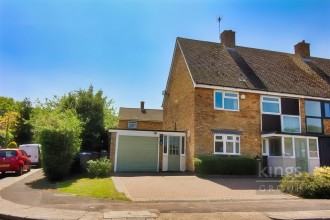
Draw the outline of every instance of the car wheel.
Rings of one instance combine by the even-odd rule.
[[[32,171],[31,170],[31,164],[29,164],[27,171],[28,172]]]
[[[21,176],[23,173],[23,166],[22,164],[17,172],[16,170],[16,174],[19,176]]]

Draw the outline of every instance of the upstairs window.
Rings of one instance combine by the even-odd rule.
[[[262,97],[262,113],[267,114],[280,114],[280,98],[274,97]]]
[[[318,101],[305,100],[305,108],[306,120],[306,124],[307,132],[310,133],[323,133],[322,124],[322,120],[321,115],[322,117],[321,107],[321,103],[322,102]]]
[[[135,121],[128,121],[128,128],[131,129],[136,129],[137,127],[137,122]]]
[[[330,102],[325,102],[324,105],[324,115],[326,118],[330,118]]]
[[[319,117],[321,117],[321,103],[318,101],[312,101],[306,100],[305,103],[305,112],[306,116]]]
[[[238,95],[237,93],[224,92],[216,91],[214,94],[214,108],[218,110],[224,110],[237,111],[239,110],[239,106]]]
[[[298,116],[296,116],[282,115],[282,132],[293,133],[300,133],[300,117]]]

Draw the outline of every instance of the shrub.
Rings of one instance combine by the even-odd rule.
[[[316,168],[313,174],[305,173],[301,173],[293,175],[284,176],[281,181],[280,186],[282,191],[290,194],[305,198],[316,199],[330,199],[330,167],[323,167],[321,168]]]
[[[112,165],[110,161],[105,157],[95,160],[90,160],[87,162],[88,164],[87,172],[92,176],[95,177],[105,177],[109,176],[112,168]]]
[[[43,160],[43,169],[46,176],[50,181],[60,180],[67,176],[70,170],[73,159],[77,152],[79,152],[81,140],[80,141],[81,127],[80,122],[73,112],[69,111],[62,112],[47,110],[42,110],[33,116],[32,120],[35,130],[36,138],[42,146]]]
[[[247,157],[239,156],[217,156],[213,155],[211,156],[201,156],[194,159],[195,170],[197,173],[206,174],[231,175],[256,175],[257,164],[256,160]]]
[[[7,148],[18,148],[17,143],[14,141],[10,142],[7,146]]]

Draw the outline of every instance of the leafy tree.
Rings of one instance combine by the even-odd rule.
[[[15,132],[14,133],[15,139],[18,144],[31,143],[33,139],[32,125],[30,123],[26,123],[30,120],[30,116],[32,112],[32,105],[29,99],[25,98],[23,102],[20,103],[19,111],[20,117],[18,117],[17,127]]]
[[[81,124],[74,111],[70,110],[60,111],[59,109],[53,110],[38,107],[33,110],[33,113],[30,122],[34,126],[35,137],[42,146],[43,158],[43,168],[45,174],[51,181],[63,179],[69,173],[74,157],[79,151],[81,143]]]
[[[18,112],[8,111],[10,112],[6,112],[4,115],[0,116],[0,130],[4,132],[5,133],[5,137],[3,138],[1,138],[2,143],[0,143],[1,146],[5,146],[6,145],[13,139],[9,138],[12,137],[13,133],[16,128],[17,124],[17,120],[19,116],[19,114]]]
[[[16,101],[12,98],[1,96],[0,97],[0,116],[3,116],[5,113],[10,112],[17,112],[18,110],[18,104],[19,106],[18,102],[14,102]]]
[[[113,101],[107,101],[107,96],[103,97],[103,93],[101,89],[94,94],[94,89],[91,85],[88,90],[83,90],[81,89],[77,91],[69,93],[68,95],[62,97],[59,102],[59,107],[62,109],[70,109],[75,110],[80,120],[83,124],[83,128],[81,136],[82,140],[82,150],[91,151],[97,151],[108,148],[108,138],[107,129],[108,129],[117,125],[118,121],[117,117],[115,113],[115,109],[112,107]]]

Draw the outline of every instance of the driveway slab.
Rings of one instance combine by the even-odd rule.
[[[290,199],[296,199],[296,197],[282,193],[278,189],[277,191],[278,180],[251,178],[226,178],[216,177],[202,178],[192,175],[154,175],[150,176],[140,175],[129,175],[127,174],[115,177],[122,186],[126,195],[134,201],[193,201],[204,200],[208,201],[213,200],[255,200]]]

